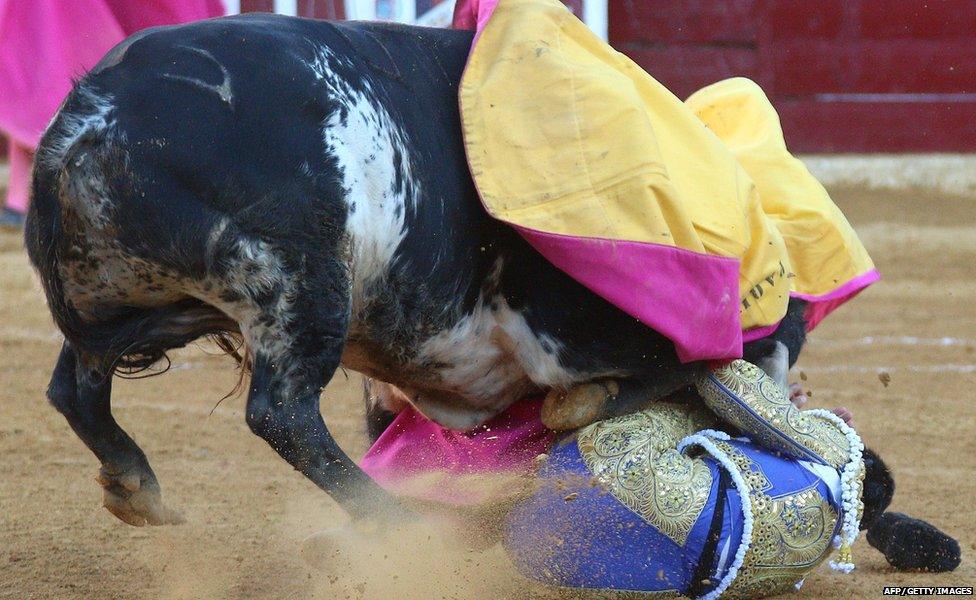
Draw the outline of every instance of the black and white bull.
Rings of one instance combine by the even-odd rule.
[[[584,288],[545,261],[511,229],[485,215],[470,179],[459,126],[457,88],[471,40],[471,33],[377,24],[334,23],[270,16],[248,16],[149,30],[124,41],[75,85],[38,148],[26,242],[56,322],[66,338],[47,394],[99,461],[106,508],[129,524],[161,524],[178,518],[161,503],[160,488],[144,453],[113,419],[110,402],[113,373],[143,369],[196,338],[241,336],[252,368],[246,411],[247,424],[285,459],[357,517],[391,501],[337,446],[319,412],[320,393],[340,365],[398,385],[424,413],[450,428],[468,428],[480,424],[526,393],[612,379],[620,386],[600,414],[621,413],[690,382],[703,365],[679,363],[669,341]],[[753,361],[767,360],[782,377],[803,341],[802,307],[796,305],[777,334],[746,349]]]

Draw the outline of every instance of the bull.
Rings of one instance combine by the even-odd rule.
[[[526,394],[590,384],[612,389],[591,419],[626,413],[691,382],[707,367],[680,362],[671,341],[599,297],[544,260],[511,228],[486,216],[471,180],[459,124],[457,89],[471,42],[471,32],[364,23],[331,23],[260,14],[141,31],[115,48],[75,85],[46,132],[37,152],[26,238],[29,256],[40,277],[53,318],[65,338],[47,396],[99,461],[105,507],[130,525],[173,523],[180,517],[162,502],[160,486],[144,452],[114,420],[111,409],[112,375],[146,370],[173,350],[208,335],[250,368],[245,418],[251,430],[356,518],[394,504],[337,445],[319,412],[321,392],[340,365],[397,386],[421,411],[445,426],[464,430],[481,424]],[[803,303],[795,301],[776,333],[746,346],[746,356],[782,380],[804,343]]]

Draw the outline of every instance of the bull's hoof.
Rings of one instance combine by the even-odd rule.
[[[541,413],[541,419],[544,425],[550,429],[559,431],[574,430],[593,423],[603,415],[605,405],[619,393],[619,386],[614,380],[608,380],[603,382],[588,383],[576,386],[566,391],[553,390],[548,393],[544,401]]]
[[[119,473],[112,473],[103,466],[95,480],[103,487],[103,506],[115,516],[127,524],[135,526],[180,524],[186,521],[178,512],[168,508],[162,503],[160,487],[151,473],[142,473],[132,470]]]

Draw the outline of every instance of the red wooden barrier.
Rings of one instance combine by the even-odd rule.
[[[343,0],[297,0],[297,14],[303,17],[335,20],[344,18],[345,14]],[[240,12],[274,12],[274,0],[240,0]]]
[[[335,20],[344,18],[345,14],[344,9],[344,4],[342,0],[298,0],[298,15],[305,17]]]
[[[762,85],[780,112],[789,143],[797,151],[893,152],[914,151],[976,151],[976,3],[972,0],[741,0],[610,0],[610,41],[682,97],[711,82],[735,75],[751,77]]]
[[[241,0],[240,7],[241,12],[274,12],[273,0]]]
[[[653,45],[668,46],[682,44],[753,45],[757,37],[756,0],[725,1],[717,0],[609,0],[609,12],[611,41],[615,44]]]

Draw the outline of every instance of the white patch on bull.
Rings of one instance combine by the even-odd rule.
[[[494,402],[491,406],[477,408],[464,404],[460,396],[452,395],[441,397],[423,394],[413,398],[411,402],[419,412],[432,421],[448,429],[459,431],[469,431],[484,424],[504,410],[513,400]],[[527,393],[533,388],[525,388]]]
[[[110,210],[113,202],[109,197],[103,174],[93,156],[86,152],[70,153],[84,136],[94,134],[107,138],[112,124],[108,116],[114,108],[110,96],[97,94],[83,86],[78,86],[73,93],[78,105],[73,111],[65,112],[63,102],[49,126],[58,120],[58,128],[39,149],[36,159],[40,167],[60,172],[63,193],[60,198],[62,206],[69,214],[77,216],[87,227],[100,230],[110,224]],[[69,155],[73,164],[68,165]]]
[[[81,220],[89,231],[89,237],[96,235],[103,235],[106,229],[113,228],[111,210],[115,203],[109,195],[109,190],[103,174],[92,153],[78,152],[71,160],[72,164],[61,172],[61,186],[63,193],[60,198],[63,208]],[[97,244],[95,240],[89,239],[93,247]],[[111,244],[113,240],[107,239],[102,242]]]
[[[360,91],[336,75],[332,66],[343,61],[326,48],[318,48],[308,66],[318,80],[327,85],[338,106],[323,125],[323,137],[327,153],[334,159],[340,171],[347,210],[346,233],[350,242],[351,258],[350,271],[352,292],[351,307],[354,315],[362,305],[365,286],[386,275],[399,245],[407,234],[405,223],[406,213],[418,191],[418,185],[412,178],[406,136],[372,92],[368,82],[359,82]]]
[[[84,248],[73,243],[68,252],[76,256],[84,256],[83,260],[62,260],[58,267],[66,296],[84,319],[95,319],[97,309],[107,306],[125,304],[149,307],[162,306],[184,297],[176,285],[177,278],[144,260],[123,254],[115,245],[108,244],[101,238],[89,237]]]
[[[787,346],[780,341],[776,340],[773,352],[766,356],[760,359],[757,365],[784,389],[788,389],[789,354],[789,350]]]
[[[512,309],[501,294],[480,298],[471,313],[463,317],[451,328],[435,335],[421,344],[416,360],[417,364],[432,365],[439,379],[438,386],[455,392],[464,398],[457,403],[467,402],[467,407],[449,406],[433,397],[426,399],[422,393],[415,402],[420,410],[431,419],[449,428],[462,429],[478,425],[506,408],[514,401],[535,389],[567,388],[580,380],[580,375],[560,364],[559,357],[561,344],[549,336],[533,332],[523,314]]]
[[[449,365],[439,371],[445,383],[478,397],[487,398],[502,393],[506,387],[516,380],[526,378],[538,387],[561,387],[571,385],[578,377],[560,364],[558,356],[561,345],[548,335],[534,333],[522,314],[510,308],[503,297],[497,296],[488,301],[479,300],[472,312],[461,319],[450,329],[439,333],[422,344],[416,361],[423,363],[435,363]]]
[[[47,127],[60,119],[60,135],[48,140],[37,157],[41,165],[47,168],[59,170],[65,166],[65,159],[68,152],[85,133],[104,131],[112,124],[108,118],[109,113],[114,109],[113,98],[109,95],[99,95],[84,86],[78,86],[73,93],[76,98],[80,98],[87,110],[83,112],[69,112],[62,115],[64,104],[63,102]]]
[[[246,237],[236,229],[229,218],[223,217],[214,227],[208,239],[207,250],[208,271],[212,271],[218,259],[224,269],[220,277],[210,276],[201,281],[192,282],[188,290],[189,294],[212,305],[239,323],[252,351],[267,357],[286,357],[293,341],[286,330],[292,315],[291,311],[297,289],[297,281],[285,270],[283,261],[273,246],[264,240]],[[234,243],[230,251],[224,250],[219,257],[214,254],[223,235],[234,235]],[[254,299],[275,290],[279,290],[271,305],[258,305]]]

